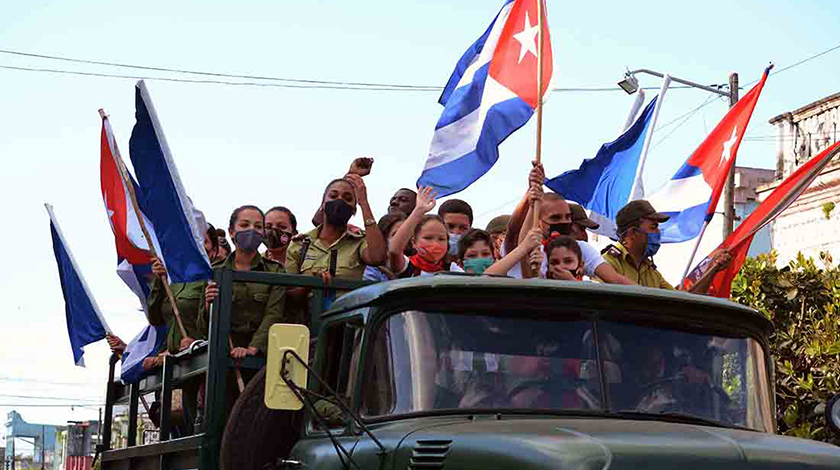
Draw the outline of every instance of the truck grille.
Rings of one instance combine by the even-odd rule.
[[[408,470],[443,470],[445,459],[450,449],[452,442],[451,440],[419,440],[414,447],[408,468]]]

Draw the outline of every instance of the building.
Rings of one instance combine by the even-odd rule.
[[[57,461],[57,456],[61,453],[56,450],[57,434],[65,427],[52,425],[27,423],[17,411],[12,411],[7,415],[6,426],[6,447],[4,451],[4,459],[9,462],[8,467],[12,470],[19,468],[15,459],[15,442],[19,439],[31,439],[34,447],[31,463],[39,468],[54,468]]]
[[[770,224],[770,239],[772,248],[778,252],[780,265],[796,258],[799,252],[808,257],[819,259],[821,251],[840,255],[840,211],[834,211],[834,206],[840,199],[840,161],[835,160],[828,165],[809,188],[783,213]],[[762,200],[774,190],[782,180],[788,176],[802,164],[832,144],[837,141],[840,118],[840,92],[790,112],[779,115],[769,121],[776,127],[776,180],[758,189],[758,197]]]

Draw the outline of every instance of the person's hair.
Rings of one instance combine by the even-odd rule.
[[[577,240],[572,237],[567,235],[563,235],[552,239],[548,244],[545,251],[546,255],[546,258],[550,258],[551,254],[553,250],[561,247],[566,248],[573,252],[578,257],[578,267],[580,267],[582,263],[582,258],[583,258],[581,249]]]
[[[417,195],[416,191],[409,188],[401,188],[396,192],[403,191],[407,191],[411,193],[416,196]]]
[[[229,229],[233,228],[241,212],[245,210],[254,210],[258,211],[263,219],[264,220],[265,215],[260,208],[254,205],[243,205],[234,210],[231,215],[229,223]]]
[[[220,248],[219,247],[219,236],[218,231],[212,224],[208,223],[208,228],[206,232],[207,237],[211,242],[211,246],[216,249]]]
[[[639,228],[641,225],[641,219],[636,219],[624,225],[617,227],[616,234],[619,240],[619,242],[623,242],[627,234],[629,234],[629,231],[634,228]]]
[[[329,182],[325,188],[324,193],[323,192],[321,203],[323,204],[325,201],[330,188],[330,187],[336,183],[341,182],[348,184],[351,188],[355,189],[354,185],[349,180],[342,178],[338,178]],[[355,199],[355,194],[354,197]]]
[[[404,213],[398,211],[398,212],[389,213],[380,218],[378,223],[378,227],[384,238],[388,238],[388,234],[396,223],[401,221],[405,221],[407,217]]]
[[[438,215],[432,214],[425,214],[421,219],[419,223],[415,226],[413,235],[415,240],[415,242],[420,232],[424,226],[433,221],[440,223],[448,234],[448,230],[444,221],[442,217]],[[451,255],[447,252],[444,256],[443,260],[447,270],[450,264],[455,261]]]
[[[460,239],[458,245],[458,258],[463,259],[468,249],[477,242],[482,241],[486,242],[492,251],[493,243],[490,233],[485,230],[474,228],[465,233]]]
[[[232,248],[226,238],[226,232],[222,229],[216,229],[217,242],[219,249],[225,249],[228,253],[232,252]]]
[[[470,205],[464,201],[459,199],[446,200],[440,207],[438,213],[441,218],[450,213],[463,214],[467,216],[470,224],[473,222],[473,211]]]
[[[265,214],[266,216],[270,213],[275,211],[282,212],[287,214],[293,230],[293,232],[297,233],[297,221],[295,215],[291,211],[291,210],[283,206],[275,206],[268,210]]]

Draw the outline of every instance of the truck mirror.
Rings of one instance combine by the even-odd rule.
[[[304,363],[308,363],[310,331],[306,326],[298,324],[275,324],[270,327],[269,333],[264,402],[269,409],[282,410],[300,410],[304,405],[280,374],[285,371],[286,378],[298,387],[306,389],[307,384],[307,372],[304,366],[292,355],[286,352],[295,352]]]
[[[840,435],[840,394],[836,394],[830,398],[825,407],[825,421],[830,430],[836,435]]]

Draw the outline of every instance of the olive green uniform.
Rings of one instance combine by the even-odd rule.
[[[188,336],[196,340],[207,338],[206,328],[201,328],[198,323],[199,312],[204,302],[204,292],[207,282],[202,280],[197,282],[171,284],[170,287],[184,327]],[[167,350],[173,354],[180,352],[180,343],[183,337],[168,296],[159,277],[155,277],[152,283],[150,295],[148,301],[148,320],[151,325],[158,326],[166,323],[168,331],[166,341],[160,352]]]
[[[641,286],[674,290],[674,287],[666,281],[653,262],[650,258],[644,259],[638,269],[637,269],[632,257],[627,250],[621,243],[608,246],[602,253],[604,260],[608,263],[620,274],[637,284]]]
[[[285,288],[263,284],[237,282],[233,284],[231,330],[231,338],[235,347],[255,347],[264,354],[267,350],[268,334],[269,327],[276,323],[292,323],[284,313],[285,295]],[[283,267],[278,263],[267,259],[257,253],[251,264],[251,271],[257,272],[284,273]],[[199,326],[206,332],[209,324],[209,312],[206,311],[202,302],[199,315]],[[235,269],[235,251],[218,267]]]
[[[313,274],[330,271],[332,252],[337,252],[335,271],[334,276],[344,279],[361,280],[366,266],[362,260],[362,253],[368,246],[364,231],[349,225],[343,236],[328,247],[319,240],[320,226],[311,231],[294,237],[287,251],[287,256],[285,265],[288,273],[295,274]]]

